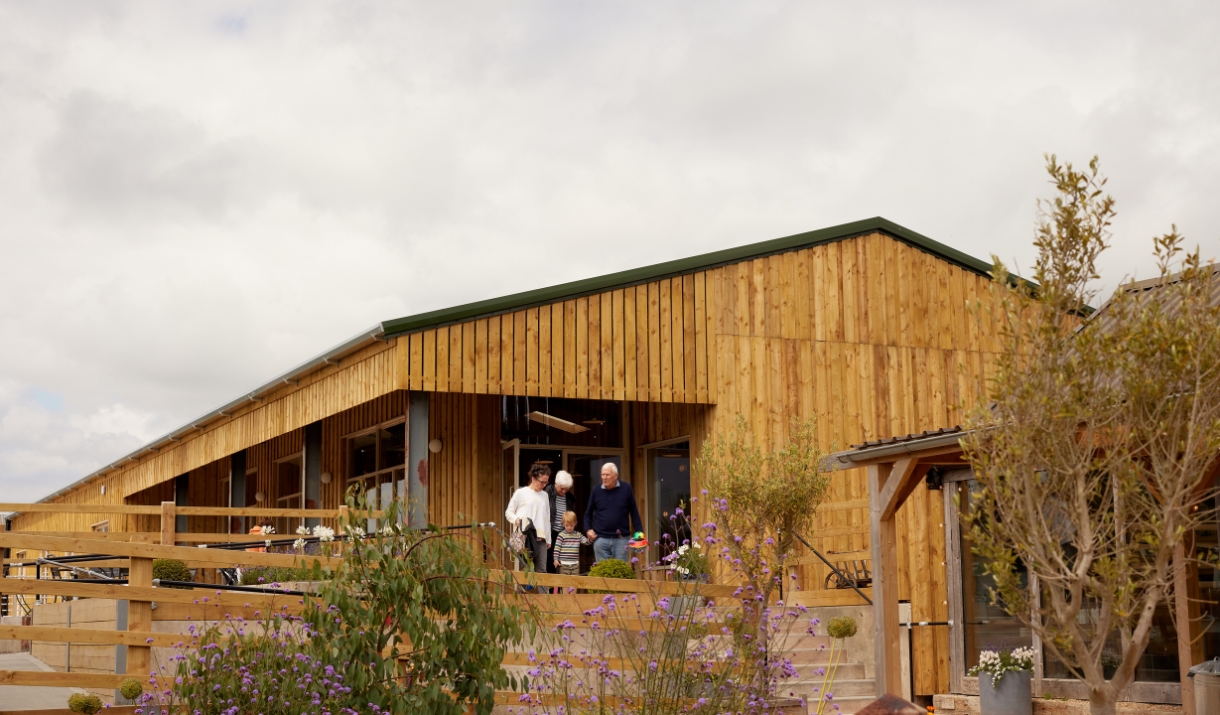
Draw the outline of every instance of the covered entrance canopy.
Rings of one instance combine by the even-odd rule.
[[[831,457],[837,468],[868,468],[871,553],[873,562],[874,644],[878,695],[903,692],[899,630],[906,625],[899,622],[897,511],[917,487],[943,490],[946,592],[942,596],[948,604],[950,640],[949,682],[952,693],[978,694],[978,679],[965,676],[979,648],[1007,647],[1022,638],[1039,653],[1035,663],[1036,691],[1058,697],[1087,698],[1082,684],[1070,678],[1060,664],[1044,659],[1039,638],[998,607],[990,607],[991,613],[979,613],[977,600],[986,598],[986,585],[975,586],[981,571],[959,529],[960,509],[968,508],[969,491],[975,477],[964,459],[960,440],[966,432],[956,427],[863,443]],[[1220,655],[1220,634],[1211,626],[1220,614],[1220,568],[1207,568],[1186,559],[1188,552],[1220,552],[1217,528],[1189,536],[1174,554],[1182,563],[1176,574],[1173,601],[1167,605],[1158,632],[1136,674],[1137,678],[1123,693],[1120,699],[1139,702],[1182,703],[1184,713],[1194,713],[1192,683],[1186,677],[1189,666]],[[1215,499],[1214,486],[1209,486],[1205,501]],[[1215,469],[1208,483],[1214,485]]]

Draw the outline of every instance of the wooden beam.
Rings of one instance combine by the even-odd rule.
[[[167,546],[175,546],[176,518],[176,504],[172,501],[163,501],[161,504],[161,514],[160,533],[161,544]]]
[[[219,610],[228,607],[277,608],[285,604],[297,604],[303,597],[278,594],[269,589],[266,595],[247,592],[224,592],[211,589],[179,589],[127,586],[116,584],[91,584],[87,581],[59,580],[40,580],[8,578],[0,580],[0,592],[12,594],[129,600],[145,600],[151,602],[206,606],[211,605]]]
[[[506,576],[516,583],[552,587],[601,590],[619,593],[658,593],[664,595],[688,595],[693,593],[694,589],[692,585],[674,582],[662,582],[631,579],[611,579],[596,577],[559,575],[514,571],[490,570],[489,579],[496,582],[503,580]],[[729,598],[737,591],[737,586],[703,584],[698,586],[698,594],[714,598]]]
[[[103,554],[123,557],[176,559],[193,563],[226,566],[272,566],[293,567],[318,562],[325,566],[338,567],[343,561],[339,558],[185,547],[85,539],[25,535],[21,532],[0,532],[0,547],[43,550],[54,552],[86,554]]]
[[[128,632],[149,632],[153,629],[151,604],[149,601],[129,600],[127,628]],[[150,673],[151,664],[151,649],[146,645],[126,645],[126,673],[143,678]],[[128,578],[130,586],[137,588],[152,588],[152,558],[132,558]]]
[[[869,465],[868,478],[870,501],[870,540],[873,560],[874,650],[877,696],[891,694],[901,696],[903,691],[902,684],[900,634],[898,619],[898,592],[896,519],[892,511],[887,517],[883,510],[883,490],[898,481],[890,482],[893,465]]]
[[[160,513],[160,506],[88,504],[42,503],[0,503],[0,512],[45,513],[100,514],[156,515]]]
[[[57,672],[0,670],[0,685],[96,688],[97,689],[116,689],[130,676],[125,674],[79,673],[81,672],[63,673]],[[147,670],[143,677],[147,678]]]
[[[891,467],[882,490],[879,495],[879,504],[884,517],[888,518],[893,516],[912,490],[917,480],[914,479],[919,463],[918,457],[909,457],[895,462]]]
[[[0,625],[0,639],[16,640],[45,641],[61,643],[140,646],[172,647],[189,640],[189,636],[184,634],[125,631],[100,630],[80,628],[62,627],[31,626]]]

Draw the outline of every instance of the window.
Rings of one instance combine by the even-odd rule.
[[[652,493],[649,508],[649,530],[655,529],[653,539],[657,545],[654,558],[661,559],[683,541],[691,538],[690,530],[683,520],[675,518],[675,510],[681,506],[689,511],[691,499],[689,440],[685,440],[648,449],[646,454]]]
[[[91,525],[92,532],[105,533],[110,531],[110,526],[108,520],[104,520],[98,522]]]
[[[406,422],[400,419],[348,437],[348,487],[356,486],[368,493],[370,508],[382,508],[395,498],[406,500],[405,468],[407,455]],[[369,522],[369,529],[377,528],[375,519]]]

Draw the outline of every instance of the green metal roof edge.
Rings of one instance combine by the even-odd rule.
[[[381,324],[385,337],[548,303],[697,271],[777,253],[785,252],[873,233],[883,233],[961,267],[989,278],[993,265],[881,217],[874,217],[817,230],[613,273],[386,321]]]

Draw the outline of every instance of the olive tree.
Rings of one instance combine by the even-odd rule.
[[[1170,599],[1177,561],[1174,548],[1206,517],[1199,508],[1220,447],[1220,294],[1215,267],[1182,250],[1183,239],[1175,230],[1153,241],[1160,279],[1122,285],[1102,308],[1092,312],[1099,257],[1108,246],[1115,209],[1094,159],[1084,171],[1050,157],[1046,167],[1058,195],[1040,205],[1033,284],[1015,280],[997,259],[990,307],[975,306],[999,337],[999,351],[985,401],[971,416],[964,448],[982,489],[966,518],[972,545],[995,580],[993,598],[1040,636],[1046,650],[1087,686],[1092,714],[1114,713],[1116,697],[1131,681],[1154,627],[1154,613]],[[1121,663],[1107,681],[1101,657],[1116,644]]]
[[[772,598],[785,579],[785,563],[797,545],[797,536],[815,525],[815,512],[829,491],[830,477],[822,468],[823,454],[818,445],[814,423],[793,420],[785,443],[766,452],[755,440],[744,417],[738,414],[733,429],[710,437],[694,467],[710,498],[704,506],[710,520],[704,527],[716,532],[716,536],[704,538],[712,546],[719,547],[722,563],[733,579],[741,583],[744,646],[758,666],[753,676],[760,689],[765,678],[773,628],[769,626]]]

